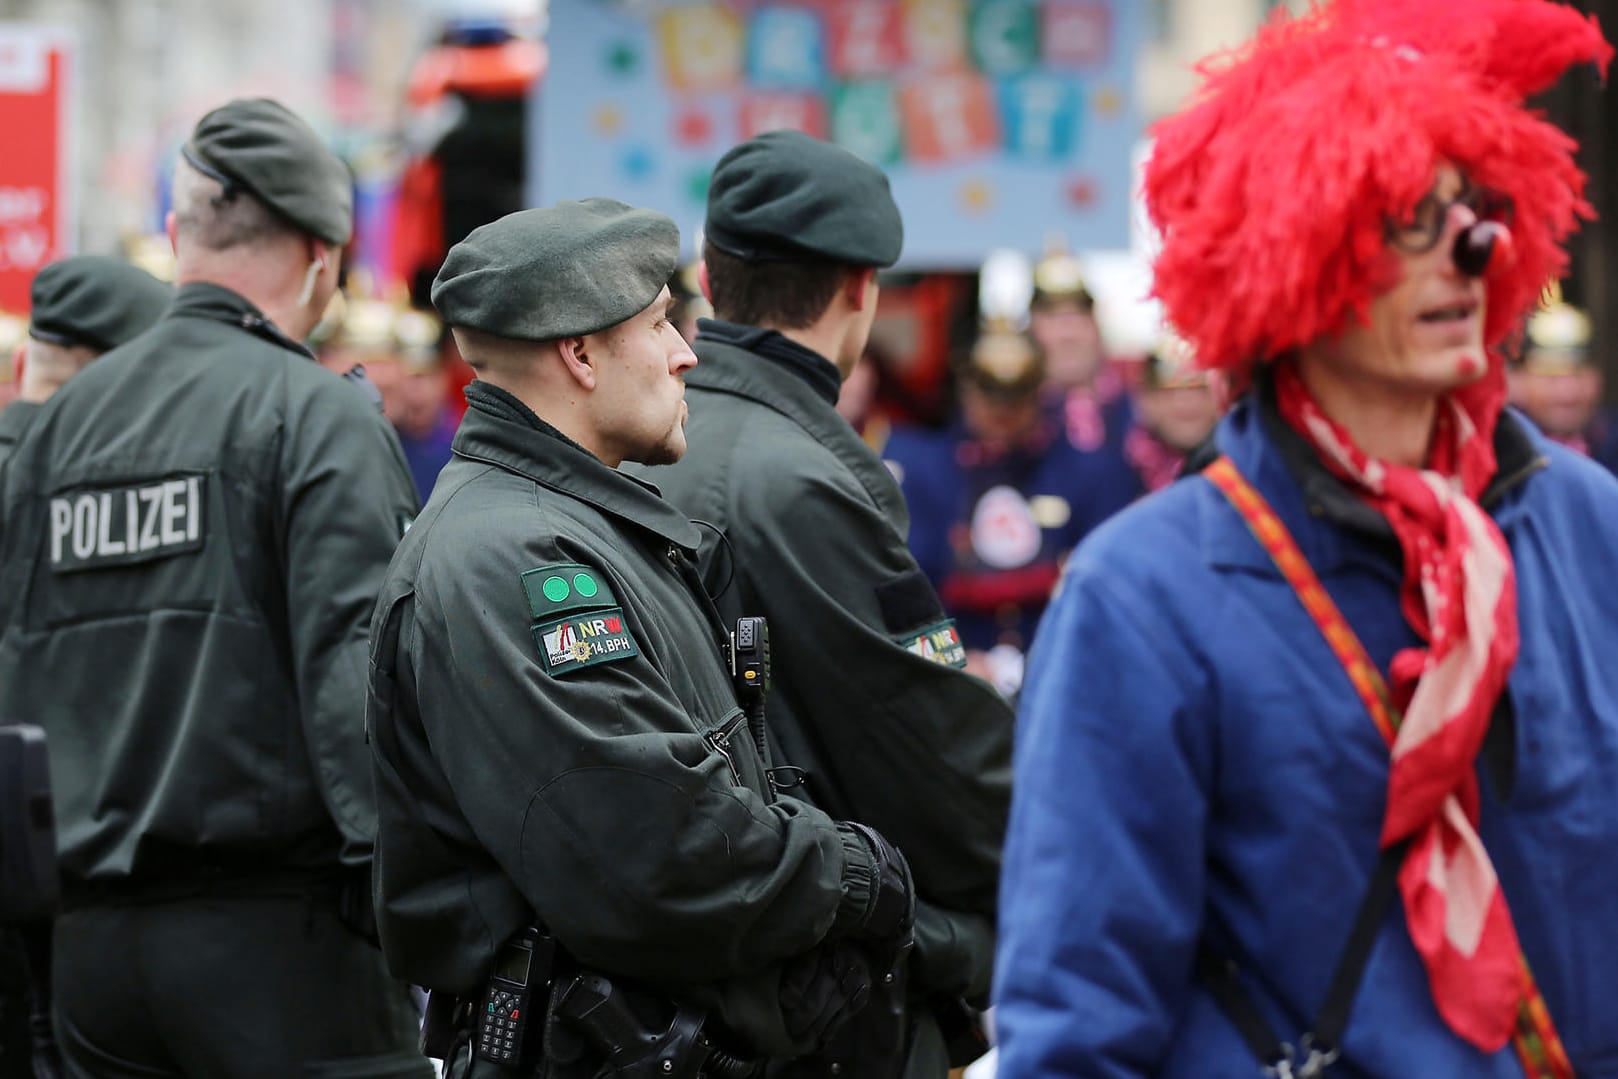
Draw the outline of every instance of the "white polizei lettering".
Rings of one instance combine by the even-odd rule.
[[[200,499],[200,478],[193,476],[186,481],[187,487],[188,503],[186,537],[189,542],[199,539],[200,519],[199,505]]]
[[[184,504],[180,501],[186,492],[186,483],[182,480],[171,480],[163,483],[162,542],[165,546],[182,544],[186,538],[185,533],[179,526],[182,522],[185,510]]]
[[[91,557],[95,551],[96,535],[96,498],[92,495],[87,494],[77,497],[74,506],[72,546],[75,557],[85,559]]]
[[[162,498],[162,486],[154,486],[139,489],[138,494],[144,506],[139,548],[142,552],[154,550],[160,546],[158,534],[158,513]]]
[[[113,540],[110,535],[112,524],[112,510],[113,494],[103,492],[99,497],[99,523],[96,553],[100,556],[109,556],[125,554],[125,544],[120,540]]]
[[[63,550],[63,541],[71,534],[72,522],[72,507],[67,499],[58,497],[51,499],[50,505],[51,517],[51,563],[56,564],[61,562]]]
[[[138,526],[139,522],[138,505],[138,499],[136,491],[132,489],[125,492],[125,548],[128,553],[135,553],[139,551],[138,538]]]

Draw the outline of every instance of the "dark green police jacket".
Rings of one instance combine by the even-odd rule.
[[[919,899],[912,981],[924,992],[979,995],[988,989],[1001,844],[1008,812],[1012,712],[992,686],[954,666],[965,658],[932,588],[906,547],[907,511],[894,478],[816,387],[779,363],[703,333],[694,346],[700,363],[687,373],[687,454],[677,465],[649,470],[674,506],[722,531],[728,543],[704,548],[705,574],[723,612],[762,614],[769,620],[774,664],[768,726],[786,761],[809,770],[808,796],[834,817],[858,820],[875,828],[901,848],[912,868]]]
[[[396,977],[465,995],[479,991],[501,942],[536,916],[580,962],[715,1012],[751,1052],[783,1056],[803,1051],[784,1028],[778,996],[782,960],[813,949],[851,920],[841,885],[849,852],[830,818],[799,802],[773,800],[722,654],[727,632],[701,589],[695,557],[699,531],[649,486],[616,471],[551,428],[504,391],[474,381],[452,458],[392,563],[374,616],[369,720],[379,802],[377,905],[383,947]]]
[[[14,454],[18,443],[39,411],[40,405],[29,401],[15,400],[0,411],[0,473],[4,470],[6,463]]]
[[[183,881],[192,875],[318,870],[369,863],[376,815],[363,724],[367,620],[389,556],[416,508],[414,488],[395,435],[368,399],[275,330],[242,296],[216,285],[182,286],[168,314],[144,336],[92,363],[43,406],[4,474],[0,505],[0,715],[42,724],[49,738],[61,862],[66,882]]]

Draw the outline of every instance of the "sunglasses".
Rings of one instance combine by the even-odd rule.
[[[1409,255],[1423,254],[1436,247],[1444,233],[1453,207],[1459,205],[1471,210],[1478,222],[1489,222],[1509,226],[1513,220],[1514,204],[1508,195],[1488,188],[1469,186],[1450,200],[1441,200],[1431,191],[1418,203],[1410,217],[1402,222],[1388,222],[1386,229],[1387,242]]]

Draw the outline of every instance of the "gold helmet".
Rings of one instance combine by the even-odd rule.
[[[967,357],[962,370],[962,377],[984,393],[1000,398],[1019,398],[1035,394],[1042,384],[1045,374],[1043,356],[1031,337],[1008,321],[996,318],[987,320]]]
[[[1067,250],[1065,241],[1054,235],[1047,243],[1044,255],[1034,268],[1032,305],[1036,307],[1074,301],[1087,310],[1094,307],[1094,297],[1088,288],[1078,259]]]
[[[1196,365],[1194,346],[1170,327],[1165,327],[1156,346],[1147,357],[1143,376],[1146,387],[1156,389],[1170,389],[1200,387],[1209,384],[1209,373]]]
[[[1529,318],[1526,324],[1520,364],[1523,369],[1532,373],[1558,374],[1571,372],[1589,365],[1593,333],[1591,320],[1585,312],[1562,300],[1559,286],[1554,284],[1547,291],[1547,302]]]
[[[171,242],[165,233],[130,235],[125,238],[122,245],[125,257],[129,262],[165,282],[173,282],[175,275],[175,256]]]
[[[442,336],[442,325],[439,319],[429,312],[401,305],[395,309],[393,321],[393,336],[401,362],[412,371],[430,371],[438,366],[441,360],[440,347]]]

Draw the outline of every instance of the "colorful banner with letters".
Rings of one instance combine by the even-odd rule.
[[[680,225],[688,247],[702,220],[708,173],[728,146],[764,130],[793,127],[837,142],[888,171],[907,226],[902,266],[913,268],[975,268],[991,247],[1014,246],[1036,253],[1054,233],[1074,249],[1127,247],[1131,148],[1142,134],[1133,89],[1141,31],[1140,4],[1127,0],[648,0],[631,6],[612,0],[551,0],[548,39],[552,61],[532,111],[530,202],[605,195],[668,212]]]

